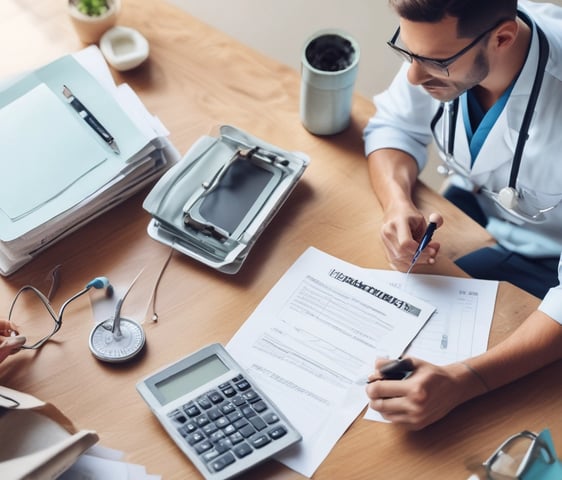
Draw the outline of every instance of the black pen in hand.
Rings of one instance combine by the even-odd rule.
[[[407,358],[403,359],[398,359],[391,361],[379,368],[379,372],[382,376],[382,380],[402,380],[408,378],[414,371],[414,367],[411,359]],[[371,383],[378,378],[374,378],[372,379],[368,379],[366,383]]]
[[[440,216],[436,214],[432,214],[430,217],[430,221],[423,236],[422,237],[418,246],[411,261],[410,265],[408,269],[407,274],[409,274],[416,263],[423,250],[425,249],[432,239],[433,234],[437,228],[443,222]]]

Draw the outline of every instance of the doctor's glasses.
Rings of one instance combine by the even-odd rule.
[[[562,203],[562,194],[548,194],[525,188],[519,182],[513,181],[514,186],[509,186],[506,178],[506,186],[497,191],[493,191],[483,186],[477,185],[470,179],[471,171],[456,160],[453,154],[453,143],[455,135],[455,128],[458,105],[458,100],[442,103],[436,113],[431,123],[432,134],[444,164],[438,167],[438,172],[446,176],[455,175],[462,180],[464,188],[475,193],[480,193],[492,200],[497,207],[523,222],[537,224],[545,222],[548,218],[545,214],[553,210]],[[441,137],[437,135],[437,125],[441,117],[443,117],[441,124]]]
[[[511,480],[522,479],[537,480],[545,478],[545,474],[559,471],[560,466],[555,453],[549,444],[550,438],[550,433],[546,431],[538,435],[529,431],[523,431],[510,437],[502,443],[483,465],[486,471],[487,478],[493,480]],[[547,478],[560,478],[555,476]]]
[[[450,57],[440,59],[421,56],[413,53],[397,45],[400,33],[400,27],[398,27],[393,36],[386,44],[401,58],[412,64],[414,60],[426,70],[444,75],[449,76],[449,67],[474,47],[505,20],[502,20],[497,23],[477,36],[472,42]]]

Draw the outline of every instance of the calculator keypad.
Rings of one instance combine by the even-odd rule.
[[[221,384],[216,388],[172,411],[168,415],[185,441],[199,456],[211,473],[220,471],[257,450],[283,437],[288,431],[274,410],[252,387],[249,381],[240,374],[227,382]]]

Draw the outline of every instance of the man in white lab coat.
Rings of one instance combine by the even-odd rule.
[[[377,112],[365,128],[364,137],[372,185],[385,213],[381,234],[392,266],[406,271],[428,223],[413,202],[411,194],[419,171],[426,165],[426,147],[434,137],[449,172],[453,173],[446,196],[486,228],[497,240],[497,246],[478,250],[456,262],[472,276],[509,281],[544,299],[539,307],[516,332],[484,355],[442,368],[414,359],[415,374],[404,381],[376,381],[366,387],[372,406],[388,419],[418,430],[468,399],[509,382],[555,360],[562,356],[562,265],[559,261],[562,250],[562,39],[562,7],[518,0],[389,0],[400,18],[400,26],[388,45],[407,60],[388,90],[374,98]],[[420,257],[420,262],[433,263],[440,243],[431,241]]]

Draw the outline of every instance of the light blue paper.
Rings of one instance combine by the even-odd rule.
[[[0,110],[0,130],[3,135],[1,153],[5,159],[2,163],[3,186],[0,190],[0,208],[11,220],[15,221],[52,200],[107,159],[106,152],[92,132],[87,132],[77,120],[75,113],[67,108],[44,83],[42,83]]]

